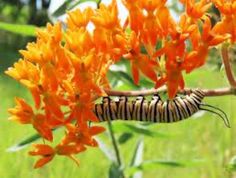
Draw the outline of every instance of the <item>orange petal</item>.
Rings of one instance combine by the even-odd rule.
[[[84,111],[84,116],[86,116],[87,117],[89,121],[96,122],[100,121],[99,120],[94,113],[94,111],[93,113],[90,109],[86,109],[86,111]]]
[[[157,77],[155,72],[152,66],[153,65],[151,65],[147,63],[146,67],[145,65],[141,65],[140,68],[140,69],[144,75],[145,75],[153,81],[156,82],[157,81]]]
[[[54,154],[54,150],[51,146],[44,144],[35,144],[33,145],[35,149],[34,150],[29,152],[29,154],[33,156],[40,155],[50,155]]]
[[[38,132],[41,136],[49,141],[52,141],[53,139],[52,131],[48,124],[45,120],[46,119],[44,115],[40,114],[37,114],[35,117],[33,124],[33,126]]]
[[[41,101],[40,94],[39,90],[36,88],[32,88],[30,91],[33,97],[35,105],[35,108],[38,109],[40,108]]]
[[[162,77],[156,81],[155,88],[158,88],[162,86],[166,83],[167,79],[166,77]]]
[[[227,38],[231,36],[229,35],[230,36],[226,35],[224,36],[216,36],[207,44],[210,46],[215,46],[221,43],[227,39]]]
[[[64,115],[60,108],[60,106],[56,100],[55,96],[50,95],[48,96],[45,98],[44,97],[45,109],[50,109],[48,110],[57,116],[57,117],[62,118],[63,118]]]
[[[76,154],[80,152],[84,151],[87,149],[83,146],[71,145],[58,145],[56,148],[58,156],[59,155],[67,155]]]
[[[172,81],[167,83],[168,87],[168,95],[170,99],[173,99],[175,97],[178,90],[178,84],[175,82]]]
[[[211,28],[211,22],[209,18],[210,17],[204,16],[204,20],[203,29],[202,35],[203,41],[207,41],[207,39],[208,39]]]
[[[90,127],[89,130],[90,135],[93,135],[91,136],[96,135],[105,131],[105,128],[104,127],[96,126],[92,126],[94,127]]]
[[[131,62],[131,67],[133,78],[135,84],[138,85],[139,81],[139,72],[137,68],[134,64],[135,63]]]
[[[43,166],[52,160],[54,156],[47,156],[49,157],[44,157],[40,159],[35,163],[34,168],[36,168],[34,169],[39,168]]]

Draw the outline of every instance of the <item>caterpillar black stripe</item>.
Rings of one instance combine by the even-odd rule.
[[[115,101],[108,97],[104,97],[102,103],[95,105],[95,113],[101,122],[109,120],[129,120],[146,121],[158,123],[168,123],[180,121],[188,118],[200,110],[204,110],[215,114],[222,118],[226,126],[230,127],[229,121],[226,114],[220,109],[216,107],[201,103],[205,95],[202,90],[197,89],[192,91],[189,95],[179,96],[176,97],[172,100],[162,101],[159,95],[157,94],[152,97],[151,101],[146,100],[143,96],[136,97],[136,100],[130,101],[129,102],[128,97],[123,96],[119,97],[119,101]]]

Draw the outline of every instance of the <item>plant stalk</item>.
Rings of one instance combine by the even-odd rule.
[[[155,89],[151,89],[136,91],[137,90],[127,91],[122,91],[112,90],[106,89],[104,90],[108,96],[144,96],[150,95],[157,94],[160,92],[167,92],[167,88],[165,87],[160,87],[162,88]],[[202,91],[204,91],[206,97],[224,96],[227,95],[236,95],[236,88],[227,87],[227,88],[208,89],[202,89]],[[179,90],[178,93],[181,94],[190,93],[192,89],[193,90],[195,90],[197,88],[186,88],[182,90]]]
[[[121,157],[120,156],[120,152],[118,146],[118,145],[115,138],[114,133],[112,126],[111,120],[109,118],[107,121],[108,125],[108,129],[111,137],[112,142],[116,157],[118,166],[119,166],[120,169],[122,165]],[[121,169],[122,177],[123,178],[124,178],[124,174],[122,170]]]

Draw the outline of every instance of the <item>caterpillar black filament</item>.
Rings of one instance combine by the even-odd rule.
[[[128,97],[124,96],[119,97],[119,101],[115,101],[108,97],[104,97],[102,103],[95,105],[95,113],[101,122],[109,120],[129,120],[146,121],[160,123],[168,123],[180,121],[188,118],[200,110],[204,110],[215,114],[222,118],[226,126],[230,127],[229,121],[226,114],[220,109],[216,107],[201,103],[205,95],[203,91],[197,89],[192,91],[189,95],[175,97],[173,100],[162,101],[159,95],[157,94],[152,97],[151,101],[146,100],[143,96],[136,97],[136,100],[130,101],[129,102]]]

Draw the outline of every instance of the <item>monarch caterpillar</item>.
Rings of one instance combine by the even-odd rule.
[[[220,109],[216,107],[207,104],[203,104],[202,101],[205,95],[203,91],[199,89],[190,91],[192,92],[188,95],[180,96],[175,97],[173,100],[162,101],[159,95],[155,94],[150,101],[146,100],[143,96],[138,96],[135,100],[131,101],[125,96],[120,96],[119,101],[115,101],[108,97],[103,97],[103,101],[99,104],[95,104],[94,112],[98,118],[99,118],[100,122],[110,120],[130,120],[145,121],[161,123],[168,123],[180,121],[188,118],[200,110],[204,110],[215,114],[222,118],[226,126],[230,127],[229,121],[226,114]]]

